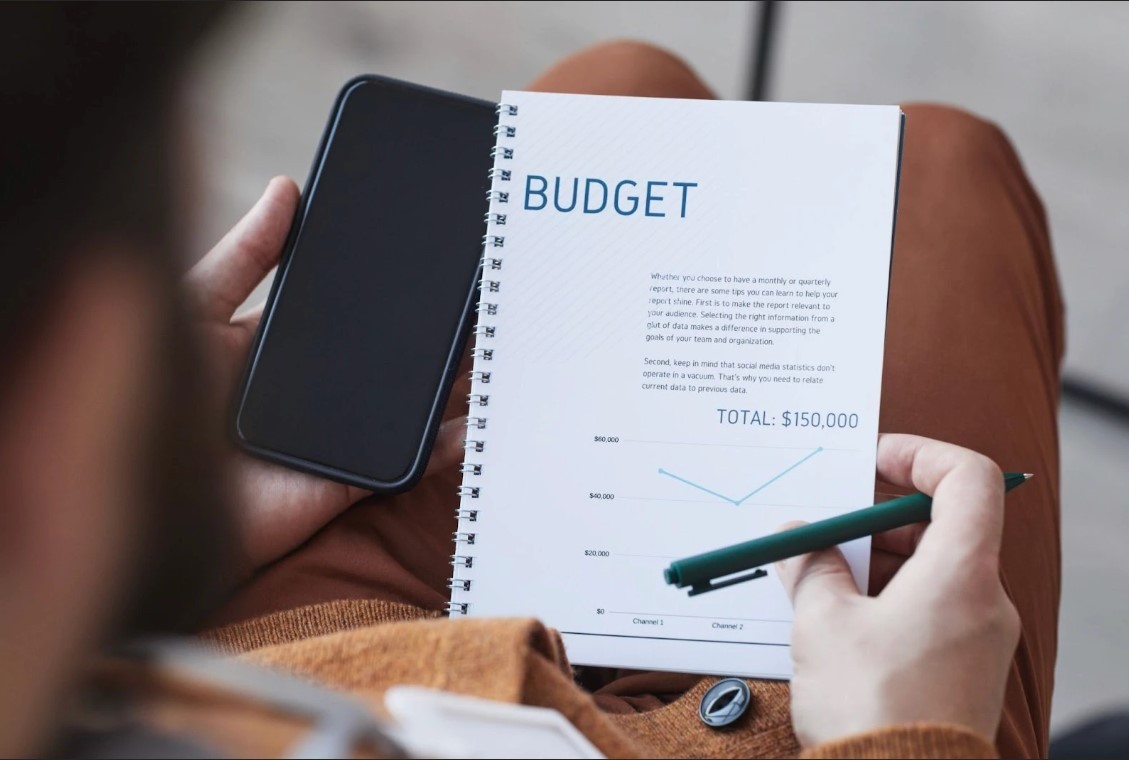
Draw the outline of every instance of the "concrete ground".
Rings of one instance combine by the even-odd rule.
[[[1129,152],[1127,148],[1129,49],[1124,45],[1129,3],[783,3],[771,97],[780,100],[880,103],[933,99],[961,105],[997,121],[1011,135],[1048,207],[1068,309],[1068,369],[1129,396],[1129,351],[1122,326],[1129,297]],[[190,110],[196,130],[202,188],[194,239],[201,253],[249,207],[270,177],[281,172],[303,181],[337,88],[354,73],[375,72],[492,99],[505,87],[518,88],[558,57],[602,39],[625,36],[657,42],[686,57],[723,98],[742,97],[750,58],[754,2],[451,3],[294,3],[246,5],[201,53],[190,80]],[[1129,707],[1129,656],[1122,645],[1129,625],[1129,567],[1124,546],[1129,534],[1129,506],[1118,478],[1129,459],[1129,430],[1077,406],[1062,409],[1064,579],[1059,667],[1052,725],[1060,728],[1106,707]]]

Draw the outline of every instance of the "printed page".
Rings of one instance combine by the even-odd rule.
[[[468,431],[468,466],[462,508],[476,513],[459,528],[475,535],[456,552],[473,560],[454,574],[471,582],[452,596],[472,616],[530,616],[562,631],[572,663],[763,677],[789,677],[791,606],[771,566],[765,578],[693,597],[663,582],[663,570],[673,560],[764,535],[789,520],[817,520],[872,504],[885,324],[901,128],[897,107],[664,100],[505,92],[501,112],[473,393],[487,404],[471,410],[487,427]],[[867,583],[869,540],[842,546],[861,589]]]

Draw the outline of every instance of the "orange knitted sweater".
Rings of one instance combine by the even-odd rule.
[[[555,708],[610,757],[675,757],[940,758],[996,757],[992,743],[959,727],[927,724],[900,726],[801,750],[791,729],[786,682],[750,680],[754,703],[738,722],[721,730],[707,727],[696,716],[700,698],[717,679],[705,678],[675,702],[651,711],[627,714],[603,713],[588,694],[575,685],[558,634],[531,620],[447,620],[418,608],[389,602],[352,600],[307,607],[270,615],[206,633],[204,637],[244,661],[285,671],[348,693],[382,713],[382,692],[393,685],[412,684],[502,701]],[[205,739],[237,756],[279,755],[308,728],[262,706],[169,679],[149,678],[144,698],[149,722]]]

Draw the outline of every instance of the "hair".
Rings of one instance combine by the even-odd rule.
[[[39,335],[43,316],[81,256],[105,255],[108,248],[136,257],[151,271],[169,309],[162,324],[161,363],[156,379],[160,402],[150,435],[150,461],[138,463],[149,488],[148,512],[140,516],[143,560],[133,573],[119,632],[135,633],[172,631],[192,626],[217,598],[228,562],[232,537],[205,430],[192,419],[192,409],[199,396],[186,321],[177,307],[178,247],[174,241],[172,103],[177,76],[191,49],[223,12],[222,3],[6,3],[0,10],[0,81],[4,117],[0,122],[0,250],[4,270],[0,280],[0,353],[11,368]],[[8,380],[0,374],[0,400]]]

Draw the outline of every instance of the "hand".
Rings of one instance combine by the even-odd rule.
[[[255,206],[187,275],[185,283],[195,316],[217,404],[216,415],[228,414],[262,311],[262,304],[239,317],[234,313],[277,264],[300,197],[295,182],[282,176],[272,180]],[[254,459],[238,450],[231,442],[224,442],[234,483],[234,499],[246,557],[251,569],[257,569],[299,546],[333,518],[367,495],[366,491]],[[449,419],[442,424],[427,471],[458,463],[462,457],[463,419]],[[217,420],[216,428],[226,430],[225,420]]]
[[[794,605],[792,707],[793,727],[802,745],[808,746],[894,725],[924,721],[957,724],[993,741],[1000,721],[1007,676],[1020,634],[1020,620],[999,579],[999,559],[1003,522],[1003,483],[1000,469],[987,458],[966,449],[914,436],[882,435],[878,449],[878,472],[888,482],[915,488],[934,497],[931,523],[885,534],[885,545],[900,548],[908,557],[876,598],[859,594],[841,551],[830,549],[777,563],[778,572]]]

